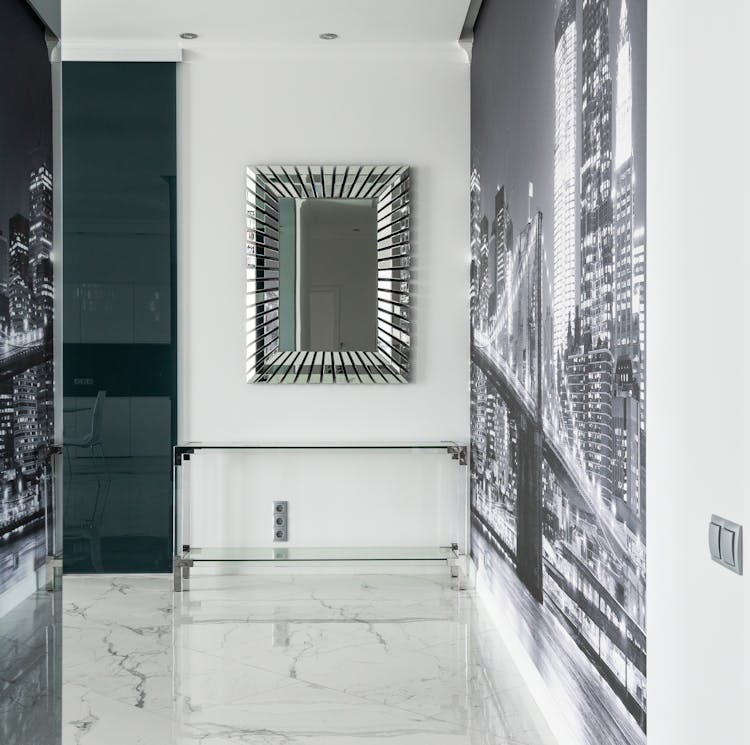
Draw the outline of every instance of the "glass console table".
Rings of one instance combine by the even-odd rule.
[[[267,565],[297,565],[356,564],[360,562],[406,562],[421,565],[442,563],[450,567],[453,576],[458,576],[468,546],[468,449],[466,445],[452,442],[393,444],[287,444],[211,443],[187,442],[174,447],[173,535],[175,550],[173,559],[174,589],[177,593],[189,588],[186,583],[190,576],[190,568],[197,564],[252,563]],[[351,458],[366,453],[375,455],[374,466],[383,470],[383,458],[433,455],[433,460],[418,467],[433,471],[439,457],[441,465],[444,454],[460,470],[453,475],[454,482],[442,475],[442,483],[449,481],[448,489],[456,486],[455,502],[460,505],[460,525],[455,525],[456,535],[442,545],[392,546],[306,546],[286,541],[265,545],[236,546],[196,545],[190,540],[194,531],[200,532],[200,515],[191,531],[191,508],[204,501],[199,491],[191,498],[191,471],[200,456],[210,454],[241,455],[242,453],[258,455],[271,454],[275,457],[294,458],[297,454]],[[218,509],[221,520],[231,524],[235,517]],[[259,498],[270,501],[272,497],[259,487]],[[307,499],[314,498],[315,493],[306,495]],[[404,465],[401,460],[392,465]],[[390,542],[384,537],[383,544]]]

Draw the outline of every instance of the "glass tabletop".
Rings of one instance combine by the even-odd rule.
[[[443,561],[455,555],[452,546],[439,546],[437,547],[321,547],[273,547],[269,548],[249,547],[215,548],[191,548],[181,554],[181,558],[193,561],[220,562],[241,561],[245,562],[310,561],[367,561],[371,560],[386,561]]]
[[[322,450],[346,450],[350,449],[365,450],[432,450],[443,451],[449,447],[465,447],[466,443],[447,441],[429,442],[313,442],[302,443],[296,442],[279,442],[275,443],[257,442],[232,442],[190,441],[180,442],[175,446],[177,450],[192,449],[219,449],[223,450],[240,449],[280,450],[289,449]]]

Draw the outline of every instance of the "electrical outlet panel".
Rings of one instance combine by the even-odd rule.
[[[273,501],[273,510],[274,542],[284,542],[288,541],[288,522],[289,514],[288,501]]]

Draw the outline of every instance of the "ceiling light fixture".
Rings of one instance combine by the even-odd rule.
[[[198,34],[190,32],[179,33],[179,38],[186,40],[193,40],[198,38]]]
[[[338,34],[329,32],[325,33],[321,33],[319,36],[320,39],[325,40],[334,40],[339,38]]]

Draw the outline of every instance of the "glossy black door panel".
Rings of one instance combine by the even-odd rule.
[[[64,559],[66,572],[110,572],[169,571],[171,551],[171,448],[176,438],[176,235],[175,231],[176,133],[175,65],[171,63],[74,63],[63,64],[64,290],[63,348],[64,442]]]

